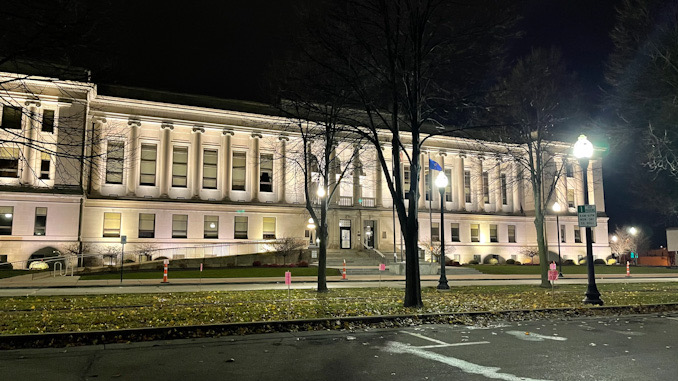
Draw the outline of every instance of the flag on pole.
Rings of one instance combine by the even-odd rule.
[[[434,161],[431,159],[429,159],[429,168],[433,170],[442,171],[442,167],[435,161]]]

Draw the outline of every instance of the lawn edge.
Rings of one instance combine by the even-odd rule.
[[[588,306],[533,309],[447,313],[431,313],[345,317],[230,323],[121,329],[117,330],[8,335],[0,335],[0,350],[35,348],[51,348],[151,341],[214,337],[279,332],[291,332],[321,330],[361,329],[366,327],[379,328],[396,328],[429,323],[470,325],[487,323],[499,320],[534,320],[548,318],[569,318],[587,316],[601,316],[656,313],[678,311],[678,303],[663,303],[661,304],[613,306],[587,307]]]

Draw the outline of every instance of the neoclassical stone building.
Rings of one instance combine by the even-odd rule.
[[[122,235],[127,237],[126,251],[151,248],[154,256],[183,257],[261,252],[269,250],[271,241],[283,237],[299,237],[314,242],[314,232],[307,227],[308,213],[304,207],[303,177],[294,154],[299,151],[299,138],[288,121],[265,105],[124,88],[111,88],[94,84],[1,73],[0,206],[0,261],[14,262],[18,269],[34,254],[64,249],[82,242],[88,252],[105,252],[108,247],[119,247]],[[420,182],[420,235],[423,249],[438,241],[443,228],[449,258],[461,261],[482,260],[489,255],[522,260],[524,248],[535,247],[534,208],[529,185],[521,179],[519,167],[511,157],[493,154],[492,143],[445,137],[429,138],[421,162],[436,161],[451,180],[445,192],[445,224],[440,226],[440,194],[428,191],[425,181]],[[341,181],[338,193],[330,201],[330,248],[336,250],[362,250],[366,244],[389,256],[400,252],[401,240],[384,174],[375,159],[375,152],[368,147],[361,151],[358,162]],[[549,215],[546,224],[550,252],[557,253],[558,233],[563,258],[576,259],[585,255],[584,232],[577,226],[576,205],[583,203],[582,172],[569,153],[570,145],[553,143],[560,153],[554,156],[553,165],[559,172],[554,198],[563,208],[557,228],[554,215]],[[601,160],[593,160],[589,168],[589,197],[599,210],[598,225],[594,230],[594,257],[604,258],[610,254],[603,192]],[[338,148],[340,158],[353,150]],[[422,178],[430,180],[428,165]],[[403,166],[404,180],[407,184],[407,166]],[[390,149],[384,152],[390,161]]]

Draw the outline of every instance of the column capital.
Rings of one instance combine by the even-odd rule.
[[[107,119],[105,117],[101,116],[93,116],[92,118],[92,122],[96,123],[105,124],[107,123]]]
[[[128,126],[133,127],[140,127],[141,125],[141,121],[137,119],[130,119],[128,122]]]
[[[262,134],[259,132],[252,132],[251,137],[251,138],[256,139],[256,138],[260,139],[262,138]]]
[[[195,125],[192,129],[192,132],[195,133],[204,133],[205,131],[204,127],[203,127],[199,125]]]
[[[174,128],[174,127],[173,123],[169,122],[163,122],[160,128],[164,130],[173,130]]]
[[[287,141],[291,140],[288,138],[290,137],[285,134],[281,134],[278,138],[278,140],[283,141]]]
[[[447,152],[444,150],[440,150],[438,154],[440,156],[445,157],[447,156]]]
[[[37,98],[28,99],[24,102],[25,106],[30,106],[41,107],[41,103],[40,99],[36,97]]]
[[[226,136],[227,135],[233,136],[234,134],[234,133],[233,129],[230,129],[226,128],[222,130],[222,135]]]

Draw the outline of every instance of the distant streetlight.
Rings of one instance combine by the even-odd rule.
[[[611,240],[616,243],[617,241],[618,243],[618,236],[614,235],[611,237]]]
[[[561,244],[560,246],[561,241],[560,232],[559,215],[561,208],[560,204],[556,202],[556,203],[553,204],[552,209],[556,216],[556,222],[558,247],[559,263],[559,277],[563,277],[562,270]]]
[[[600,293],[597,288],[595,281],[595,273],[592,250],[592,234],[591,227],[586,227],[586,243],[588,280],[586,296],[583,302],[587,304],[603,305],[603,301],[600,298]],[[585,135],[580,135],[577,141],[574,145],[573,154],[578,160],[583,172],[584,202],[585,206],[589,204],[588,179],[587,173],[590,158],[593,156],[593,146]]]
[[[319,186],[317,190],[317,195],[320,199],[321,198],[325,197],[326,192],[323,186]]]
[[[440,230],[441,248],[440,257],[441,269],[441,273],[438,286],[437,287],[438,290],[450,290],[446,276],[445,269],[446,260],[445,253],[445,237],[444,233],[445,229],[444,220],[444,204],[445,200],[444,196],[445,190],[448,184],[448,180],[446,176],[443,171],[440,171],[435,181],[435,185],[439,188],[441,205],[441,215]]]
[[[638,233],[638,229],[634,227],[630,227],[628,230],[629,233],[634,236]]]

